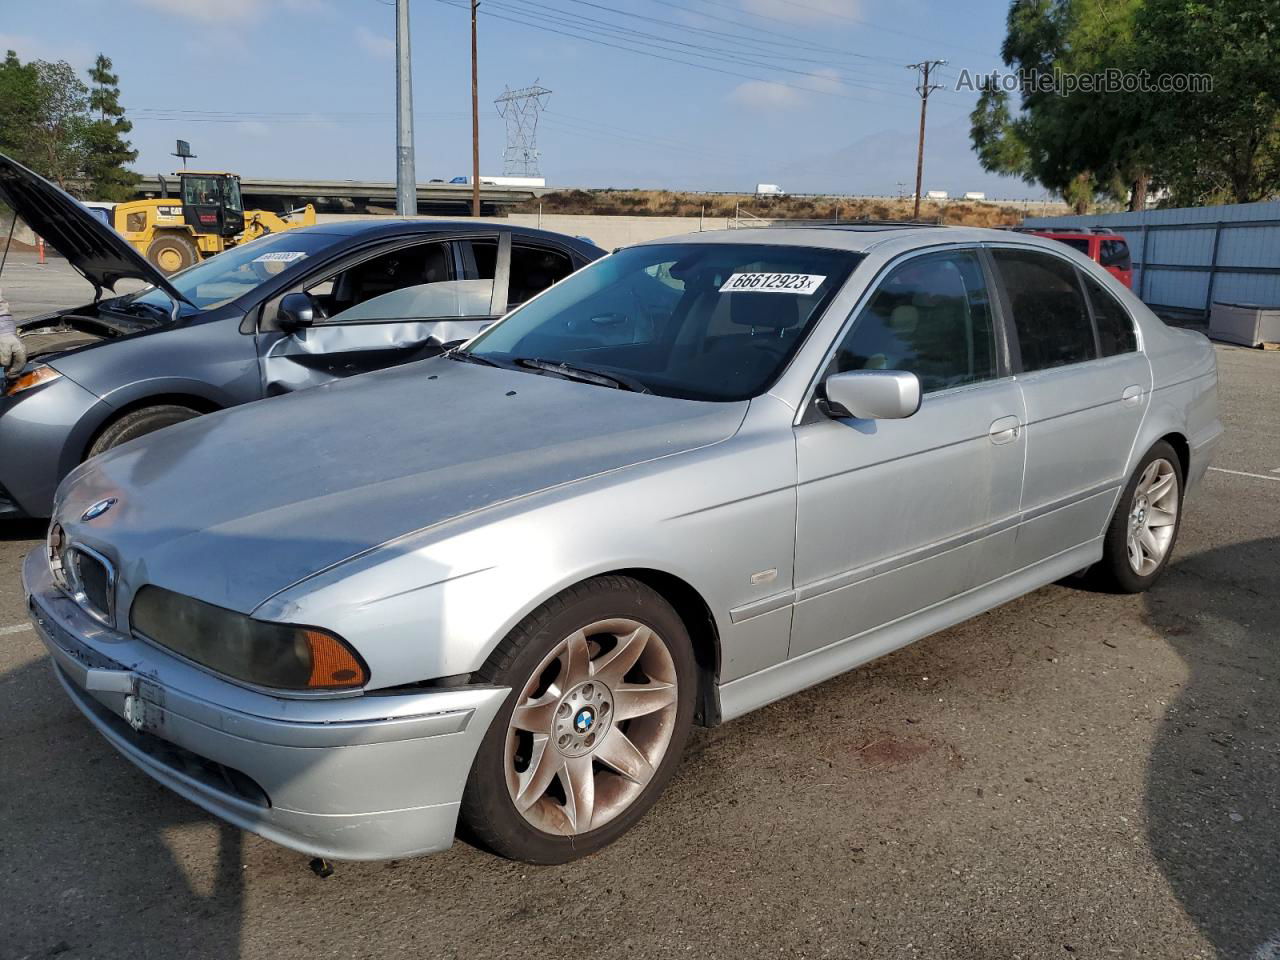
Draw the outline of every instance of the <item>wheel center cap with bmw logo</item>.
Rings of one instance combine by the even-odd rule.
[[[573,721],[575,731],[579,734],[585,734],[591,731],[595,724],[596,720],[596,715],[594,710],[590,707],[583,707],[576,714]]]

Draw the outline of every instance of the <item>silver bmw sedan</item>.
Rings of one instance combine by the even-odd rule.
[[[535,863],[562,863],[617,839],[653,805],[678,764],[691,724],[717,725],[1068,575],[1087,570],[1100,589],[1144,591],[1160,577],[1173,552],[1186,491],[1201,479],[1220,435],[1214,353],[1204,336],[1167,327],[1100,267],[1056,242],[1003,232],[884,225],[706,233],[626,248],[557,283],[466,344],[434,358],[201,418],[121,446],[80,466],[60,487],[47,543],[25,560],[30,611],[66,693],[115,748],[156,779],[227,821],[311,855],[351,859],[398,857],[446,849],[458,828],[494,852]]]

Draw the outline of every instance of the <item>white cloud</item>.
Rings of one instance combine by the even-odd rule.
[[[796,80],[794,84],[759,80],[748,81],[740,84],[731,91],[729,97],[733,102],[748,108],[758,110],[772,110],[793,109],[811,104],[813,99],[809,91],[825,94],[840,93],[844,88],[839,71],[828,68],[822,68]]]
[[[730,94],[730,99],[739,104],[756,110],[774,110],[793,107],[803,102],[804,98],[801,92],[793,87],[774,82],[753,80],[739,84]]]
[[[818,91],[825,93],[840,93],[843,89],[843,81],[839,71],[832,68],[820,68],[810,73],[807,85]]]
[[[236,124],[236,132],[242,136],[258,138],[264,138],[271,135],[271,130],[268,125],[260,121],[242,121]]]
[[[861,8],[860,0],[743,0],[742,5],[745,11],[767,17],[798,22],[812,22],[835,19],[845,19],[857,16]]]
[[[356,40],[358,44],[366,53],[378,59],[394,59],[396,49],[395,40],[374,32],[362,26],[356,30]]]
[[[271,0],[270,4],[265,0],[133,0],[138,4],[163,13],[208,22],[254,21],[260,18],[269,6],[292,13],[327,14],[333,12],[327,0]]]

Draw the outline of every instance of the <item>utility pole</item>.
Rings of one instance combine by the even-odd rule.
[[[931,83],[931,73],[937,68],[946,64],[946,60],[928,60],[906,66],[908,69],[917,70],[919,77],[916,89],[921,98],[921,104],[915,188],[913,219],[919,219],[921,199],[927,103],[929,95],[934,91],[941,88],[941,84]]]
[[[414,216],[417,212],[417,203],[413,121],[410,32],[409,27],[409,0],[396,0],[397,162],[396,214],[403,217]]]
[[[480,167],[478,93],[477,26],[477,12],[480,0],[471,0],[471,31],[472,129],[472,217],[479,217],[481,212],[480,199]]]

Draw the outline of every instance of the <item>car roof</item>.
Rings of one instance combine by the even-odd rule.
[[[595,246],[573,236],[514,224],[505,224],[488,221],[412,219],[374,217],[367,219],[332,221],[311,226],[295,228],[291,233],[305,233],[349,237],[375,237],[432,232],[440,233],[515,232],[525,236],[538,237],[562,242],[569,241],[586,246]]]
[[[1044,239],[1034,235],[1003,230],[960,226],[943,226],[908,224],[851,224],[793,227],[783,226],[707,231],[646,242],[646,244],[672,242],[751,244],[815,247],[865,253],[880,246],[891,245],[896,250],[955,243],[1010,243],[1056,249]]]

